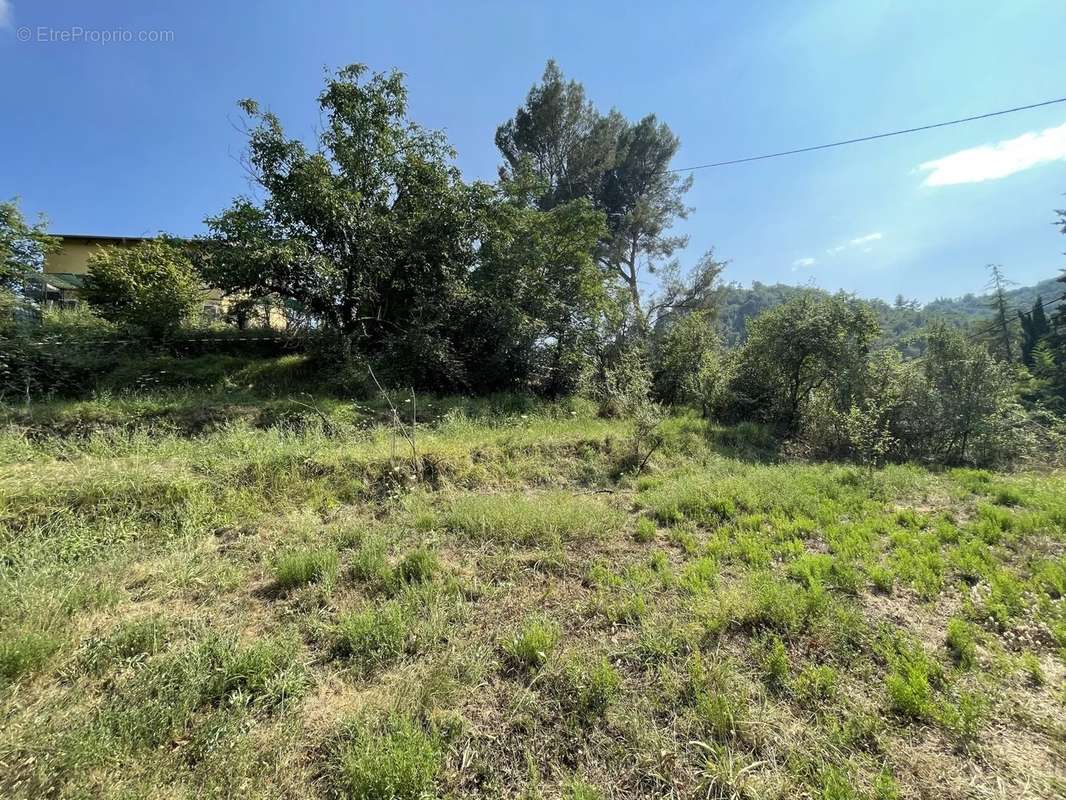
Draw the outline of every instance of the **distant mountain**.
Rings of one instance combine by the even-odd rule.
[[[1066,290],[1066,286],[1054,277],[1042,281],[1033,286],[1011,289],[1006,293],[1011,308],[1030,309],[1039,297],[1044,301],[1049,301],[1055,297],[1061,297]],[[959,313],[976,318],[990,316],[988,295],[967,294],[959,298],[934,300],[923,307],[928,311],[934,312]],[[1044,307],[1046,312],[1057,306],[1057,302]]]
[[[956,298],[941,298],[924,305],[898,297],[896,304],[891,304],[879,299],[868,300],[877,314],[886,338],[898,340],[916,332],[936,320],[961,325],[991,317],[990,296],[969,294]],[[720,296],[718,322],[721,333],[728,343],[734,344],[744,340],[747,321],[767,310],[811,289],[807,287],[782,284],[764,284],[756,281],[748,288],[735,283],[724,286]],[[1028,311],[1039,296],[1044,301],[1060,298],[1057,302],[1049,302],[1045,309],[1048,314],[1061,303],[1066,286],[1053,277],[1032,286],[1011,289],[1007,293],[1009,308]]]

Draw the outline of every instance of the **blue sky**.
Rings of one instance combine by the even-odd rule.
[[[200,2],[172,3],[0,0],[0,68],[5,121],[0,127],[0,196],[21,195],[25,212],[46,211],[56,232],[128,234],[201,232],[203,219],[249,189],[240,166],[236,100],[253,96],[279,114],[292,134],[312,135],[324,68],[360,61],[376,69],[398,68],[408,75],[411,116],[426,126],[446,130],[466,178],[493,179],[499,159],[492,142],[495,126],[512,114],[550,56],[582,83],[602,110],[614,106],[632,118],[654,111],[682,138],[677,167],[908,127],[1066,95],[1066,2],[826,0],[822,2],[670,3],[656,11],[648,3],[510,3]],[[691,265],[709,246],[729,262],[729,280],[804,283],[891,298],[898,292],[924,300],[982,289],[987,262],[1001,263],[1010,277],[1024,285],[1059,273],[1066,241],[1051,225],[1054,208],[1066,206],[1066,103],[986,121],[828,151],[698,172],[688,201],[696,211],[678,228],[692,239],[681,261]],[[84,41],[122,35],[135,41]]]

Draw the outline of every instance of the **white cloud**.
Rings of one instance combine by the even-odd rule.
[[[826,253],[830,255],[837,255],[850,248],[861,247],[881,240],[885,237],[881,231],[868,234],[850,239],[849,241],[827,249]],[[863,252],[870,252],[872,248],[868,247],[864,247]]]
[[[938,159],[919,164],[918,170],[930,172],[923,181],[924,186],[943,186],[979,182],[998,179],[1044,164],[1066,159],[1066,123],[1037,132],[1029,132],[1015,138],[962,150]]]
[[[884,235],[880,232],[876,232],[852,239],[848,242],[852,246],[858,246],[881,240]]]
[[[792,268],[794,272],[798,269],[805,268],[812,266],[816,263],[816,259],[811,257],[804,257],[793,262]]]
[[[5,28],[10,27],[12,19],[12,5],[10,0],[0,0],[0,28]]]

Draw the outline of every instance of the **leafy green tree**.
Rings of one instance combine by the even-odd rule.
[[[652,365],[655,393],[658,399],[667,404],[688,403],[703,403],[708,390],[707,382],[712,376],[706,371],[717,362],[721,346],[719,337],[713,325],[713,311],[698,310],[675,319],[674,323],[657,332],[652,349]]]
[[[537,176],[537,189],[531,199],[541,208],[546,210],[579,198],[595,199],[605,173],[613,166],[618,133],[625,122],[618,114],[603,118],[587,98],[583,85],[573,80],[567,81],[554,60],[548,60],[540,83],[530,88],[524,105],[517,110],[514,117],[497,128],[495,142],[506,163],[500,170],[502,180],[511,181],[527,175]]]
[[[19,208],[18,197],[8,201],[0,202],[0,291],[10,293],[21,292],[25,286],[27,273],[42,272],[46,255],[58,248],[58,239],[46,233],[47,222],[42,216],[33,226],[27,223]]]
[[[1008,284],[1013,283],[1007,280],[1000,265],[988,264],[990,279],[986,287],[990,290],[989,307],[993,311],[994,323],[992,335],[997,346],[1001,351],[1007,362],[1014,362],[1013,339],[1009,326],[1010,316],[1006,294]]]
[[[1033,351],[1042,340],[1050,334],[1051,328],[1044,310],[1042,298],[1038,294],[1031,311],[1027,312],[1017,311],[1022,330],[1021,356],[1024,364],[1031,367],[1033,363]]]
[[[573,200],[545,212],[521,202],[521,190],[507,183],[490,194],[482,211],[476,266],[471,276],[471,315],[460,336],[468,353],[472,383],[481,390],[512,389],[541,391],[554,395],[572,391],[589,364],[600,321],[608,301],[603,279],[592,255],[603,230],[603,218],[587,200]]]
[[[613,167],[606,176],[598,202],[607,216],[609,236],[601,255],[601,263],[621,280],[644,328],[649,329],[653,320],[641,301],[640,282],[644,272],[654,273],[660,261],[671,257],[676,250],[685,246],[688,237],[669,235],[669,230],[677,220],[686,218],[690,210],[684,205],[683,196],[691,188],[692,179],[667,170],[681,143],[665,123],[659,122],[654,115],[648,115],[635,124],[626,126],[620,131]]]
[[[240,105],[250,119],[248,165],[265,196],[261,205],[240,197],[228,211],[207,220],[212,235],[203,248],[204,273],[210,283],[231,292],[254,298],[273,294],[295,302],[320,323],[368,351],[391,354],[391,362],[410,356],[422,365],[455,361],[446,337],[448,311],[456,307],[456,297],[473,262],[474,221],[470,193],[448,161],[454,154],[441,133],[427,130],[407,119],[407,93],[400,73],[366,75],[366,68],[356,63],[330,75],[318,100],[324,126],[313,149],[286,135],[278,118],[249,99]]]
[[[496,142],[506,162],[503,175],[514,175],[531,168],[544,189],[534,200],[543,209],[583,196],[605,213],[607,226],[597,254],[602,269],[623,287],[640,329],[647,334],[654,320],[641,295],[641,279],[645,272],[652,273],[687,241],[685,237],[668,235],[672,225],[690,212],[682,200],[692,181],[668,170],[680,142],[667,125],[651,115],[631,124],[618,111],[600,115],[585,96],[584,88],[575,81],[566,81],[555,62],[549,62],[540,84],[531,89],[523,106],[497,130]]]
[[[1053,331],[1052,343],[1059,356],[1066,362],[1066,270],[1061,274],[1056,281],[1065,285],[1061,289],[1063,301],[1059,303],[1053,315],[1050,323]],[[1066,234],[1066,209],[1056,211],[1059,218],[1058,223],[1061,233]]]
[[[878,334],[876,318],[868,305],[844,294],[829,297],[809,291],[764,313],[749,323],[747,340],[737,355],[736,371],[730,386],[733,415],[774,424],[787,433],[798,432],[804,408],[814,392],[825,386],[832,386],[835,391],[848,393],[847,382],[865,360],[871,344]]]
[[[132,247],[113,246],[101,248],[89,258],[89,272],[84,281],[83,296],[91,308],[101,317],[111,322],[141,329],[156,336],[169,334],[190,318],[202,303],[204,294],[199,277],[183,245],[165,237],[143,241]]]
[[[949,463],[962,463],[976,458],[975,454],[1001,448],[995,443],[1005,432],[1009,412],[1017,406],[1010,371],[993,358],[982,344],[970,341],[962,332],[942,324],[935,324],[929,330],[926,351],[920,362],[925,382],[924,396],[911,398],[920,423],[911,427],[910,437],[923,443],[923,450],[934,460]]]

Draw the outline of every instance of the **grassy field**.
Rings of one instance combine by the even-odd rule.
[[[580,402],[547,405],[520,399],[420,401],[415,448],[389,430],[383,408],[332,402],[173,394],[7,408],[0,415],[0,791],[3,797],[322,797],[724,798],[1063,797],[1066,776],[1066,475],[796,463],[779,457],[758,427],[717,428],[689,415],[666,420],[664,445],[635,477],[631,425],[597,418]]]

